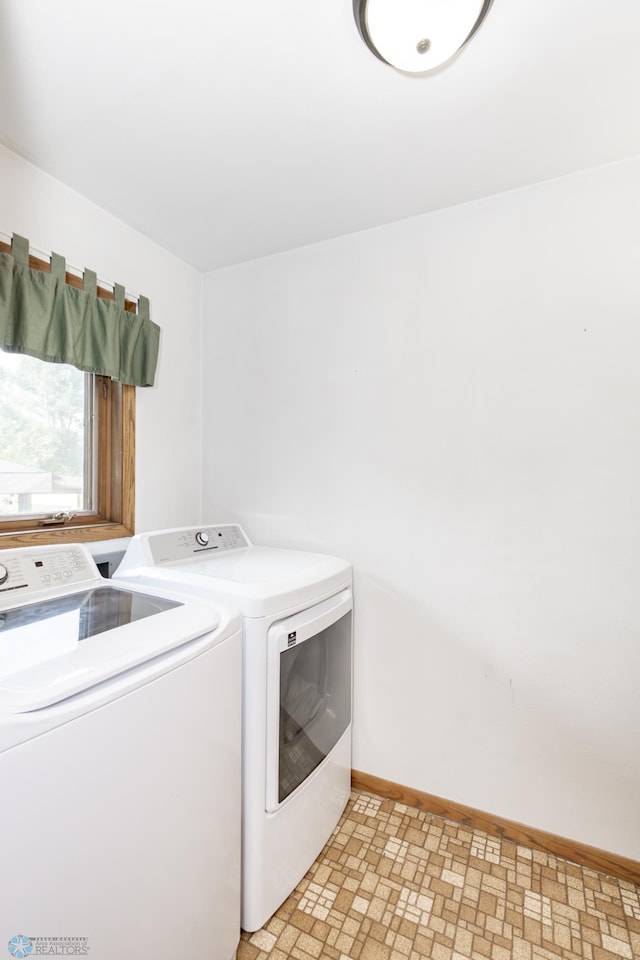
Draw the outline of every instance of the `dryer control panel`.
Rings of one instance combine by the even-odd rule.
[[[197,556],[234,550],[251,546],[250,542],[239,525],[222,525],[218,526],[190,528],[168,531],[149,535],[148,542],[154,564],[172,563]]]
[[[78,546],[62,547],[55,546],[47,548],[37,547],[3,551],[0,555],[0,600],[5,594],[12,595],[17,593],[22,596],[49,588],[60,587],[89,580],[96,579],[99,575],[92,558],[84,548]]]

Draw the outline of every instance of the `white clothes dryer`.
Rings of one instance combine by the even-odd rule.
[[[349,798],[351,770],[352,656],[352,570],[349,562],[332,556],[253,545],[239,525],[222,525],[168,530],[134,537],[115,577],[164,588],[170,585],[201,597],[223,600],[239,609],[243,619],[243,780],[242,803],[242,927],[249,932],[261,928],[296,886],[326,844]]]
[[[168,960],[194,944],[218,960],[232,960],[240,937],[241,621],[236,612],[174,591],[103,580],[84,545],[4,549],[0,554],[0,787],[3,795],[0,837],[4,866],[0,880],[0,939],[15,957],[52,953],[110,960],[123,954]]]

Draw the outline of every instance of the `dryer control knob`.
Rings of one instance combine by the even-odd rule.
[[[0,563],[0,585],[5,583],[9,577],[9,572],[6,566]]]
[[[209,534],[203,531],[200,531],[195,534],[195,538],[197,543],[202,546],[207,546],[209,542]]]

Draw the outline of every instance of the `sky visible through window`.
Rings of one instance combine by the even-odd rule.
[[[85,402],[85,374],[69,365],[48,363],[26,356],[0,351],[0,389],[3,399],[0,409],[0,514],[5,516],[34,513],[84,510]]]

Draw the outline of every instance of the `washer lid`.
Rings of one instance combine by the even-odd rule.
[[[136,666],[215,630],[221,621],[216,609],[192,600],[152,594],[107,581],[95,581],[82,589],[42,592],[30,602],[0,611],[0,713],[23,713],[48,706],[119,675]],[[159,661],[158,672],[162,674],[162,665]]]

